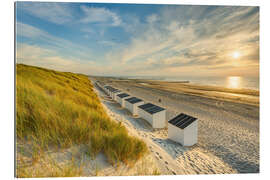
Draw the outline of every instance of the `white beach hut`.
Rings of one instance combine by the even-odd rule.
[[[121,91],[117,89],[118,90],[113,91],[112,94],[112,99],[116,101],[116,95],[123,93]]]
[[[122,107],[126,108],[125,107],[125,101],[124,100],[130,97],[130,95],[125,93],[121,93],[116,95],[116,100],[121,106]]]
[[[111,86],[105,85],[104,88],[105,93],[108,94],[108,88]]]
[[[105,90],[108,96],[109,95],[110,97],[110,91],[112,87],[111,86],[107,86]]]
[[[118,92],[122,92],[121,91],[115,88],[111,88],[110,93],[111,98],[114,100],[114,94]]]
[[[151,124],[153,128],[165,128],[166,123],[166,109],[163,108],[150,103],[146,103],[148,104],[145,104],[138,106],[138,113],[139,117],[140,117],[146,120]]]
[[[180,143],[184,146],[191,146],[197,143],[198,127],[198,119],[183,113],[182,113],[177,116],[169,121],[168,122],[168,138],[172,140]]]
[[[135,97],[133,97],[125,99],[125,106],[134,116],[137,115],[138,115],[138,106],[142,105],[144,104],[143,100],[140,99]]]
[[[108,86],[108,93],[110,97],[112,97],[112,93],[114,90],[114,88],[110,86],[109,88]]]

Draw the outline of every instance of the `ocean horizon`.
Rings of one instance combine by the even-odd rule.
[[[188,81],[190,84],[205,85],[217,86],[226,88],[243,89],[248,89],[259,90],[259,77],[249,77],[237,76],[217,77],[175,77],[155,76],[127,76],[123,77],[122,75],[122,78],[133,79],[155,80],[166,81],[171,81],[175,82]]]

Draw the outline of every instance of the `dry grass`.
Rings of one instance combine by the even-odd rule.
[[[66,72],[61,72],[20,64],[16,64],[16,129],[17,141],[26,143],[29,141],[35,145],[32,152],[32,156],[38,161],[39,152],[45,151],[50,147],[61,149],[70,147],[74,145],[84,144],[89,146],[89,153],[93,158],[100,152],[104,152],[111,163],[114,164],[121,161],[128,165],[132,164],[142,157],[147,152],[147,148],[144,142],[136,138],[129,136],[125,127],[111,120],[105,112],[97,96],[93,91],[93,87],[87,76]],[[52,173],[52,176],[78,176],[78,173],[71,171],[68,173],[63,170],[63,173]],[[25,174],[31,177],[31,172],[26,172],[20,169],[17,177],[25,177]],[[38,171],[34,176],[40,176]]]
[[[82,171],[82,166],[78,166],[72,159],[70,163],[69,163],[61,166],[52,160],[51,161],[47,161],[45,162],[39,161],[39,165],[38,166],[34,166],[30,168],[26,167],[23,167],[17,168],[17,177],[23,178],[38,177],[63,177],[82,176],[83,170]]]

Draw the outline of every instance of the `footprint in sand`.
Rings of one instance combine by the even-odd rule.
[[[166,168],[168,171],[172,171],[171,170],[167,165]]]
[[[166,164],[168,165],[168,162],[166,160],[165,163]]]

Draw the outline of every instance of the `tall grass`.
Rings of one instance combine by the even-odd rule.
[[[16,64],[16,133],[18,141],[33,141],[40,146],[41,150],[45,150],[49,147],[67,148],[73,145],[80,144],[85,144],[89,146],[89,154],[94,157],[100,152],[104,152],[111,163],[122,162],[129,164],[135,162],[143,156],[147,151],[146,145],[139,139],[129,136],[125,127],[111,120],[105,112],[97,96],[93,91],[93,87],[87,76],[66,72],[59,72],[42,68],[20,64]]]

